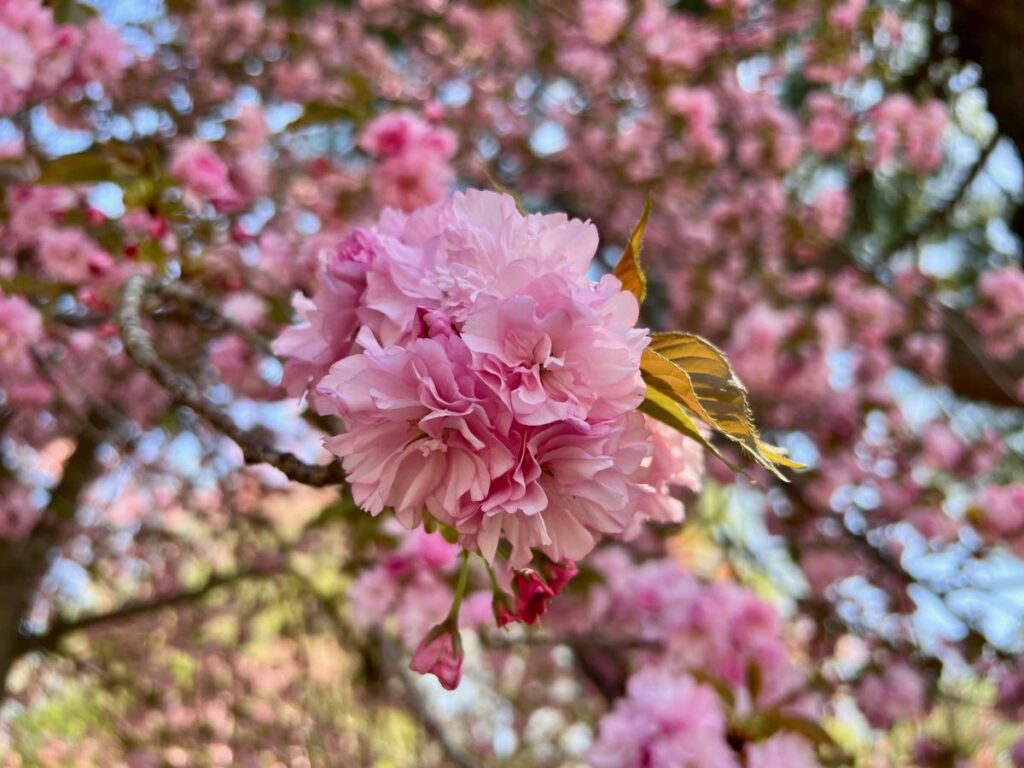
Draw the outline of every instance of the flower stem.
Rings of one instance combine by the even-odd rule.
[[[448,619],[457,623],[460,607],[468,585],[469,563],[470,552],[467,550],[463,550],[462,555],[462,563],[455,591],[455,596],[449,614]]]

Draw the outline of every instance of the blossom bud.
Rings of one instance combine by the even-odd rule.
[[[420,642],[410,662],[410,669],[421,674],[434,674],[446,690],[454,690],[459,684],[461,677],[461,668],[463,660],[463,652],[460,633],[452,621],[446,621],[430,630]]]
[[[533,625],[546,610],[547,604],[556,594],[534,569],[526,569],[516,573],[513,582],[517,598],[516,611],[520,619],[527,624]]]
[[[559,563],[552,563],[544,568],[547,583],[556,597],[578,573],[578,569],[574,561],[570,560],[566,560]]]
[[[520,617],[514,606],[511,596],[499,588],[496,588],[492,600],[492,609],[496,623],[499,628],[504,627],[511,623],[519,621]]]

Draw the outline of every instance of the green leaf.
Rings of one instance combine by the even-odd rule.
[[[672,399],[717,432],[736,443],[760,465],[785,481],[778,467],[803,468],[799,464],[787,458],[781,449],[762,441],[754,422],[745,388],[733,371],[724,353],[708,341],[696,335],[682,332],[652,333],[652,340],[642,359],[642,373],[649,386]]]
[[[760,697],[763,690],[763,673],[760,665],[756,660],[749,658],[746,665],[746,685],[752,700],[756,702]]]
[[[818,747],[828,746],[832,747],[836,746],[830,734],[819,724],[802,716],[778,711],[773,711],[762,715],[772,734],[782,731],[787,731],[799,734]]]
[[[54,20],[59,24],[82,24],[99,15],[96,9],[73,0],[57,0],[53,5],[53,10]]]
[[[112,160],[93,150],[62,156],[46,162],[42,165],[37,183],[42,184],[69,184],[101,182],[114,180],[117,168]]]
[[[647,290],[647,278],[640,263],[642,243],[652,206],[652,199],[650,194],[645,203],[641,216],[613,273],[621,282],[624,290],[633,294],[641,306],[646,298]]]
[[[303,114],[286,126],[286,130],[294,130],[316,125],[343,120],[352,120],[358,117],[355,111],[348,106],[323,102],[312,102],[305,105]]]
[[[736,699],[735,694],[731,686],[724,680],[702,669],[695,669],[690,672],[690,676],[700,683],[712,687],[729,709],[734,709],[736,705]]]

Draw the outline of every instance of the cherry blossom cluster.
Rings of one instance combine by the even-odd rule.
[[[197,207],[209,202],[220,212],[236,212],[251,206],[254,200],[270,193],[270,173],[268,143],[270,135],[262,110],[254,106],[241,108],[234,122],[234,128],[225,142],[217,147],[201,139],[191,138],[177,144],[166,171],[181,184],[190,202]]]
[[[93,19],[82,26],[55,23],[53,9],[39,0],[4,0],[0,7],[0,117],[12,115],[33,101],[52,98],[62,91],[91,82],[103,84],[114,82],[121,76],[125,66],[125,51],[118,33],[100,19]]]
[[[871,162],[876,169],[888,166],[901,157],[912,170],[921,174],[933,173],[943,161],[941,140],[947,124],[947,117],[944,105],[937,100],[919,106],[906,94],[898,94],[888,98],[876,107],[870,118],[875,134]]]
[[[721,766],[755,765],[772,768],[789,764],[809,768],[819,766],[813,743],[787,729],[772,737],[751,732],[739,738],[742,758],[727,735],[736,733],[741,722],[755,713],[781,712],[792,718],[820,719],[822,702],[804,692],[805,675],[792,659],[779,613],[750,591],[729,583],[700,583],[668,558],[636,563],[620,548],[600,551],[592,560],[605,579],[605,586],[592,591],[585,619],[568,619],[591,632],[603,633],[609,639],[642,641],[634,659],[637,666],[627,682],[625,696],[601,719],[598,736],[588,758],[594,766],[658,766],[696,765]]]
[[[598,245],[594,226],[559,214],[524,216],[511,196],[471,190],[409,215],[387,210],[375,229],[359,229],[323,257],[320,288],[312,300],[298,296],[295,307],[306,322],[284,332],[274,350],[287,358],[285,378],[293,393],[307,391],[318,412],[342,417],[346,430],[324,442],[342,460],[356,502],[373,515],[392,507],[398,520],[409,529],[434,520],[456,531],[463,545],[493,562],[502,539],[512,545],[507,559],[515,569],[528,565],[535,547],[555,562],[586,556],[601,535],[623,535],[639,517],[675,519],[658,501],[660,490],[647,482],[650,471],[649,431],[637,409],[644,395],[638,362],[648,337],[636,324],[639,305],[612,275],[593,283],[587,276]]]
[[[979,305],[973,309],[971,316],[981,334],[988,353],[998,359],[1006,359],[1020,352],[1024,347],[1024,272],[1016,266],[1008,266],[984,272],[978,280]]]
[[[378,205],[408,211],[437,202],[444,196],[456,177],[450,162],[457,149],[456,138],[450,130],[426,122],[414,113],[401,112],[381,115],[370,122],[361,134],[360,145],[375,161],[371,179],[374,196]],[[444,110],[435,103],[428,111],[428,116],[438,119]]]

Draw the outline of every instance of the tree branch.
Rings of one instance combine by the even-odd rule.
[[[247,463],[265,463],[275,467],[291,479],[304,484],[318,487],[341,484],[345,479],[341,466],[336,461],[326,465],[307,464],[291,453],[276,450],[264,444],[258,436],[237,426],[232,419],[206,398],[188,377],[178,372],[161,359],[155,348],[152,338],[143,325],[142,310],[144,299],[150,295],[167,295],[192,302],[204,301],[204,309],[226,323],[215,309],[195,294],[181,286],[172,287],[161,285],[155,278],[137,274],[126,281],[115,317],[127,353],[136,364],[151,374],[171,395],[176,402],[192,409],[218,430],[238,444]]]
[[[133,601],[109,612],[96,614],[69,621],[58,620],[43,634],[25,638],[21,649],[22,653],[33,651],[52,650],[68,635],[129,620],[165,609],[197,602],[217,589],[246,580],[270,578],[281,573],[283,569],[278,565],[249,567],[232,573],[212,575],[200,588],[178,590],[144,600]]]
[[[74,517],[80,496],[93,476],[96,453],[107,425],[95,411],[89,411],[77,438],[75,449],[65,464],[61,479],[50,493],[50,501],[40,520],[25,542],[0,541],[0,699],[5,694],[8,673],[23,651],[22,621],[40,581],[48,570],[50,550],[60,543],[63,527]]]
[[[922,238],[931,233],[963,202],[969,189],[981,175],[998,144],[1001,137],[999,133],[994,133],[990,140],[981,150],[978,157],[971,167],[964,175],[951,195],[938,206],[933,208],[915,225],[906,229],[904,233],[886,248],[879,260],[883,265],[898,252],[916,245]]]
[[[952,28],[958,39],[960,52],[964,58],[972,60],[980,66],[989,109],[998,121],[999,131],[1013,142],[1020,153],[1024,155],[1024,100],[1020,97],[1024,89],[1024,46],[1021,41],[1024,28],[1024,5],[1018,0],[952,0]],[[1020,206],[1011,225],[1018,237],[1024,238],[1024,206]]]

